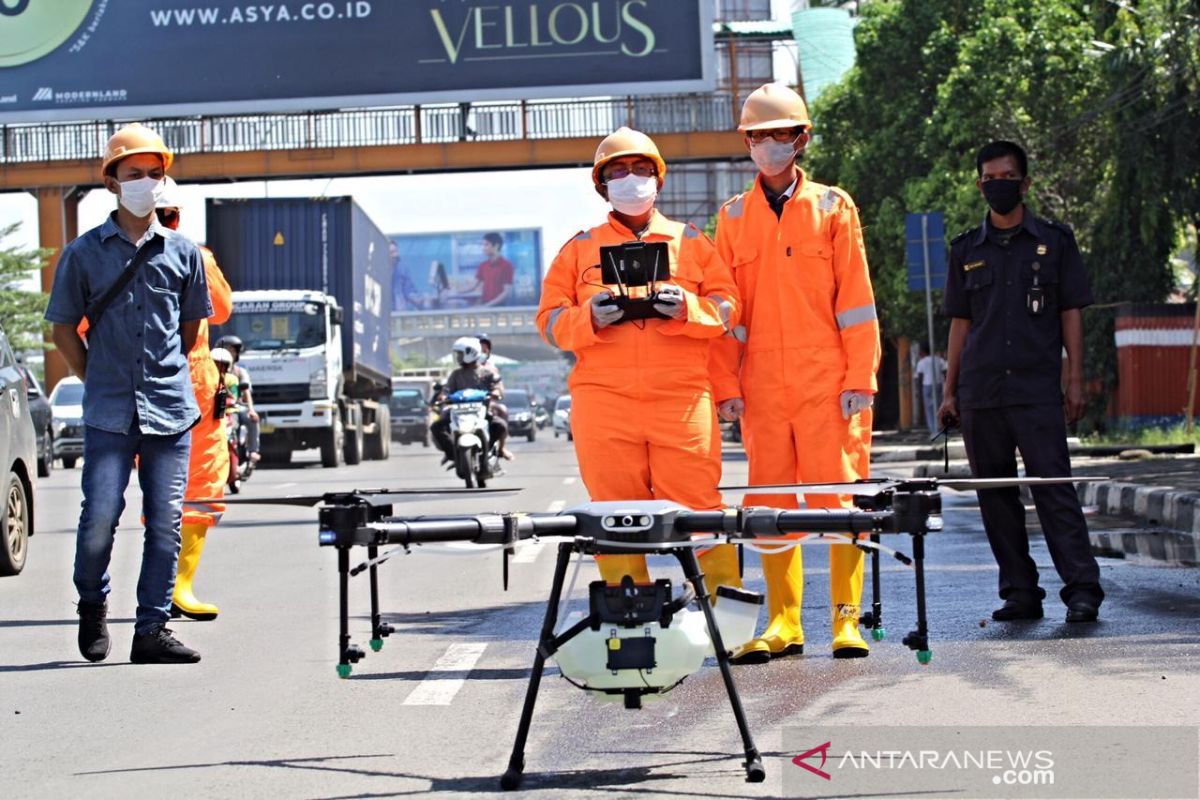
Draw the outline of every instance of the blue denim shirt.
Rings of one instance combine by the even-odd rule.
[[[89,330],[83,413],[84,424],[114,433],[127,433],[136,420],[142,434],[173,435],[191,428],[199,416],[180,333],[181,322],[206,319],[212,312],[201,254],[195,242],[162,226],[155,220],[140,244],[151,252],[123,291],[108,306],[95,329]],[[111,218],[71,242],[61,253],[45,318],[53,323],[77,326],[87,310],[121,275],[137,248]]]

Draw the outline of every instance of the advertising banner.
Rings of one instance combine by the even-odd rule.
[[[253,2],[211,0],[0,0],[0,122],[289,111],[403,104],[712,90],[714,84],[712,3],[663,0],[348,0]]]
[[[514,230],[392,235],[392,313],[415,311],[456,310],[484,307],[535,307],[540,299],[542,271],[541,229],[523,229]]]

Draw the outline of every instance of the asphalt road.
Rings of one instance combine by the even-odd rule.
[[[146,798],[167,796],[281,798],[469,797],[492,794],[507,763],[553,566],[553,544],[525,552],[514,565],[511,589],[502,592],[499,556],[422,553],[394,558],[382,571],[382,606],[400,630],[342,681],[336,677],[336,576],[333,550],[319,548],[313,510],[252,505],[233,509],[211,537],[197,580],[197,593],[223,609],[216,622],[174,622],[178,637],[204,654],[195,666],[139,666],[128,663],[139,552],[136,485],[115,546],[110,617],[115,649],[106,663],[88,665],[77,655],[71,571],[80,472],[59,470],[37,486],[38,529],[24,574],[0,580],[0,798]],[[934,662],[922,667],[899,640],[914,622],[911,571],[887,565],[884,601],[889,636],[863,661],[831,659],[825,550],[807,549],[807,655],[734,671],[768,774],[765,784],[744,783],[739,741],[716,668],[707,667],[662,700],[637,712],[593,701],[550,672],[542,690],[527,751],[524,797],[782,797],[784,770],[796,770],[782,744],[784,728],[803,725],[1198,725],[1200,712],[1200,571],[1103,559],[1103,578],[1109,597],[1097,626],[1065,626],[1056,593],[1059,586],[1040,538],[1033,547],[1050,597],[1041,623],[1005,625],[984,622],[995,603],[993,566],[971,495],[947,495],[946,532],[930,540],[929,599]],[[399,447],[390,461],[328,471],[307,458],[287,469],[260,470],[247,485],[246,496],[317,493],[336,488],[457,485],[428,449]],[[586,499],[569,444],[544,434],[535,444],[515,443],[518,459],[494,485],[524,488],[516,499],[424,502],[422,514],[511,508],[554,511]],[[355,640],[365,647],[369,632],[365,576],[352,583]],[[726,479],[744,480],[746,463],[730,453]],[[749,557],[746,583],[761,589],[757,560]],[[908,552],[907,538],[893,537],[888,542]],[[654,559],[660,573],[671,570],[667,559]],[[585,564],[577,597],[592,568]]]

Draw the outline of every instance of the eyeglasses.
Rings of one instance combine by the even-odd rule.
[[[613,180],[617,180],[625,178],[632,174],[639,177],[656,177],[658,173],[655,166],[646,164],[638,164],[631,168],[623,165],[616,165],[607,170],[605,180],[606,183]]]
[[[765,141],[769,138],[780,143],[793,143],[805,132],[803,128],[789,128],[785,129],[757,130],[746,131],[746,135],[752,143],[760,143]]]

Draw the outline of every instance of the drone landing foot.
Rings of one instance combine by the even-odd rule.
[[[765,778],[765,771],[758,751],[753,741],[737,689],[733,681],[728,652],[721,638],[705,585],[697,556],[692,548],[686,547],[673,551],[681,565],[685,578],[693,585],[698,605],[704,614],[718,664],[742,740],[746,757],[747,782],[754,783],[762,782]]]
[[[507,791],[515,789],[521,784],[525,764],[524,752],[547,656],[551,653],[555,639],[554,632],[557,622],[557,613],[566,573],[573,550],[573,543],[562,542],[559,546],[550,597],[548,601],[528,687],[508,768],[501,778],[500,783],[502,789]]]

